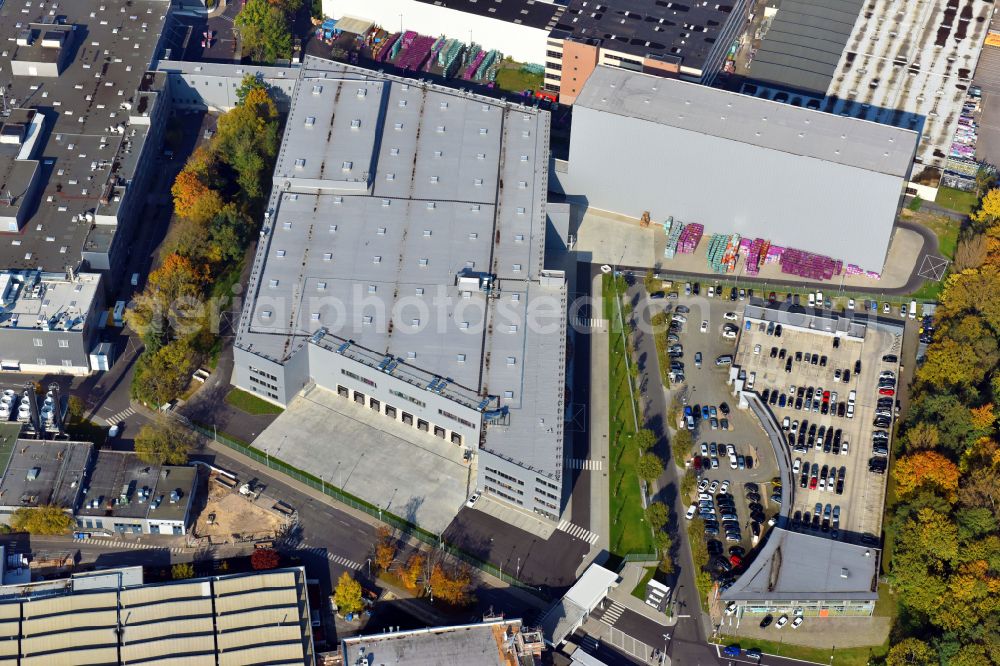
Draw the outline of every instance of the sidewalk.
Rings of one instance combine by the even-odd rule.
[[[608,404],[609,360],[609,330],[605,327],[595,327],[590,330],[590,354],[591,374],[589,402],[590,459],[605,462],[601,472],[591,474],[590,493],[590,531],[600,536],[577,570],[577,578],[603,553],[610,552],[609,481],[609,408]],[[592,303],[602,304],[602,274],[597,274],[592,281]],[[602,312],[596,312],[598,319]]]
[[[645,567],[640,563],[631,562],[626,564],[620,575],[622,579],[618,586],[612,589],[608,596],[611,600],[644,617],[663,626],[668,627],[674,626],[677,622],[677,618],[661,613],[644,602],[631,595],[631,591],[639,584],[645,574]]]

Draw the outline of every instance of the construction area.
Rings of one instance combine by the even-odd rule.
[[[272,507],[276,503],[262,492],[262,488],[252,483],[242,484],[227,476],[213,471],[209,479],[205,506],[200,513],[193,532],[197,538],[207,540],[210,545],[255,542],[273,540],[291,521],[291,517]]]

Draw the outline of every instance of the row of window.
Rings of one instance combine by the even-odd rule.
[[[258,384],[273,391],[277,391],[277,386],[266,382],[252,375],[248,378],[250,382]]]
[[[494,493],[503,498],[509,501],[523,506],[523,502],[519,499],[516,498],[498,489],[494,488],[490,488],[489,490]]]
[[[367,404],[372,410],[395,419],[397,415],[397,409],[391,405],[385,405],[384,412],[380,401],[374,398],[370,398],[357,391],[353,391],[353,400],[358,404],[363,405]],[[417,418],[416,423],[417,429],[426,432],[430,432],[432,426],[426,420]],[[442,439],[448,439],[448,431],[442,427],[434,425],[433,430],[434,435]],[[404,424],[414,426],[414,416],[404,411],[401,415],[401,420]],[[338,385],[337,390],[339,396],[351,399],[352,392],[346,387]],[[460,433],[452,432],[449,439],[453,444],[462,445],[463,439]]]
[[[499,481],[496,479],[487,475],[486,478],[487,482],[503,488],[515,493],[520,496],[524,495],[523,491],[515,488],[509,484]]]
[[[252,374],[256,374],[264,378],[269,379],[273,381],[277,381],[277,376],[268,373],[262,370],[256,368],[252,366],[249,366],[249,369]]]
[[[59,348],[69,348],[69,341],[66,339],[58,339],[57,342]],[[35,347],[44,347],[44,338],[33,338],[33,343]]]
[[[475,424],[467,420],[443,410],[439,408],[438,413],[445,417],[453,420],[460,423],[465,426],[471,428],[476,428]]]
[[[356,380],[366,384],[373,387],[378,388],[374,381],[347,370],[345,369],[341,369],[342,374]]]
[[[73,361],[69,359],[63,359],[60,364],[65,367],[73,367]],[[36,365],[43,366],[48,365],[47,359],[43,358],[36,358]]]
[[[539,495],[551,498],[551,499],[558,500],[559,498],[555,495],[541,488],[536,487],[536,493]]]
[[[412,403],[421,407],[426,407],[426,403],[418,399],[403,393],[394,389],[389,389],[390,394]]]
[[[523,486],[524,482],[516,477],[512,476],[500,471],[487,466],[485,468],[487,472],[491,473],[508,480],[516,483],[521,486]]]
[[[540,477],[536,477],[536,483],[546,486],[554,490],[559,490],[559,485],[555,484],[548,480]]]

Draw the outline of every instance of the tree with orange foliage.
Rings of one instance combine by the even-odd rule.
[[[995,421],[994,410],[994,406],[991,402],[980,407],[970,409],[972,423],[974,428],[983,431],[987,431],[992,428]]]
[[[222,208],[224,203],[218,192],[210,188],[195,171],[185,168],[178,175],[171,189],[174,201],[174,210],[178,216],[200,223],[206,223],[214,217]]]
[[[956,465],[943,455],[933,450],[921,450],[901,458],[897,462],[894,474],[898,485],[897,490],[901,497],[912,493],[926,484],[932,485],[944,493],[951,501],[955,501],[959,478],[959,471]]]
[[[280,563],[280,556],[278,552],[272,549],[264,548],[259,548],[254,550],[251,556],[251,565],[254,570],[268,570],[277,568]]]
[[[467,568],[463,567],[447,569],[439,563],[433,567],[430,579],[430,586],[433,595],[449,603],[456,605],[465,605],[471,601],[471,576]]]
[[[375,546],[375,554],[374,559],[376,566],[379,571],[384,571],[388,570],[395,558],[397,547],[396,541],[393,537],[391,528],[384,525],[378,528],[377,533],[377,540]]]
[[[418,582],[423,574],[423,570],[426,562],[426,557],[418,551],[410,555],[405,566],[400,573],[401,580],[406,588],[412,591],[416,590],[418,586]]]

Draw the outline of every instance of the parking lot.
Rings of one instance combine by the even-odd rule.
[[[717,358],[736,354],[736,335],[724,337],[724,328],[736,331],[743,303],[707,296],[707,291],[686,295],[682,284],[664,285],[666,291],[677,290],[678,298],[653,301],[673,313],[679,309],[685,320],[668,340],[681,346],[684,352],[673,360],[683,363],[684,384],[680,387],[691,413],[692,432],[695,445],[691,465],[695,466],[704,489],[693,499],[696,513],[703,507],[710,547],[713,555],[727,555],[734,546],[748,553],[768,528],[767,521],[778,513],[779,507],[771,498],[772,480],[778,472],[777,464],[767,437],[752,412],[738,407],[728,380],[729,364],[716,365]],[[722,557],[715,559],[715,571],[726,579]],[[748,497],[744,485],[753,483],[758,494]],[[731,445],[735,459],[736,469],[728,452]]]
[[[785,432],[793,463],[789,527],[824,534],[850,541],[858,541],[865,535],[880,535],[886,476],[884,466],[881,473],[870,471],[870,459],[879,467],[887,457],[873,451],[873,431],[890,432],[895,403],[894,389],[887,386],[883,392],[894,395],[880,395],[880,374],[892,373],[893,382],[899,373],[898,357],[902,347],[902,327],[897,325],[870,325],[820,313],[798,314],[750,307],[741,330],[735,363],[745,381],[744,387],[757,392],[770,407]],[[873,425],[877,411],[888,412],[879,428]],[[889,449],[887,437],[879,451]]]

